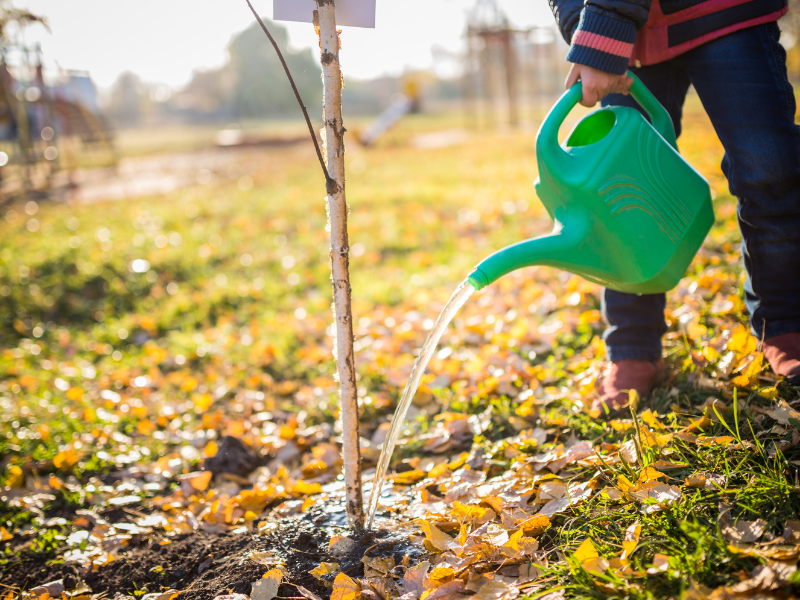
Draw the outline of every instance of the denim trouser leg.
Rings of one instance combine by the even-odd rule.
[[[754,334],[763,339],[800,330],[800,129],[794,122],[796,108],[793,90],[787,79],[785,52],[779,43],[780,32],[777,24],[771,23],[742,30],[710,42],[664,63],[635,69],[638,75],[670,113],[679,135],[681,108],[689,82],[693,84],[726,151],[722,164],[731,192],[740,200],[738,213],[746,272],[745,295]],[[666,330],[663,317],[664,295],[638,296],[605,290],[603,311],[609,325],[605,338],[611,360],[634,358],[656,360],[661,355],[661,337]],[[619,95],[608,96],[608,103],[636,106],[631,98]]]
[[[667,329],[664,317],[666,301],[665,294],[638,295],[605,289],[602,300],[602,312],[609,326],[604,335],[609,360],[641,360],[656,361],[662,357],[662,337]],[[661,64],[632,69],[667,110],[672,118],[676,136],[680,136],[683,103],[690,84],[687,73],[669,61]],[[646,114],[632,97],[621,94],[611,94],[603,101],[603,105],[613,105],[630,106]]]
[[[694,49],[677,59],[687,72],[726,151],[722,164],[731,192],[739,199],[738,214],[747,279],[744,289],[753,331],[758,338],[768,338],[787,333],[800,332],[800,129],[795,123],[796,106],[794,92],[787,78],[786,54],[779,42],[780,28],[775,22],[740,31]]]

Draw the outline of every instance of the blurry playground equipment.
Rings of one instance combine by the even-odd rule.
[[[421,85],[418,77],[412,74],[404,75],[401,81],[402,92],[395,95],[389,107],[364,131],[357,137],[363,146],[370,146],[382,135],[406,115],[419,112],[421,107]]]
[[[88,74],[61,71],[46,82],[40,47],[31,48],[20,45],[6,46],[0,55],[0,162],[0,201],[20,193],[45,192],[51,187],[54,172],[66,169],[69,184],[74,185],[73,173],[77,168],[77,153],[79,143],[82,150],[93,153],[95,162],[104,166],[116,166],[117,157],[110,129],[99,107],[96,90]]]
[[[554,27],[513,28],[495,0],[478,0],[469,14],[466,34],[466,51],[463,63],[463,95],[468,126],[475,128],[481,125],[491,127],[502,126],[517,127],[525,121],[538,122],[546,109],[563,91],[563,83],[569,67],[564,59],[568,47]],[[524,110],[530,111],[527,120]]]

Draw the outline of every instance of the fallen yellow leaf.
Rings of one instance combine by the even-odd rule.
[[[664,429],[664,425],[660,421],[657,414],[650,409],[648,409],[638,414],[638,418],[648,424],[648,425],[657,429]]]
[[[417,468],[410,471],[400,473],[396,473],[388,477],[392,482],[402,485],[409,485],[417,482],[426,477],[425,472]]]
[[[752,359],[745,368],[741,370],[741,374],[733,379],[732,383],[737,386],[743,387],[747,387],[756,381],[757,375],[763,370],[763,353],[757,353]]]
[[[628,559],[632,554],[638,545],[642,529],[641,524],[637,521],[627,528],[624,537],[622,545],[623,549],[621,556],[622,559]]]
[[[757,341],[744,326],[738,325],[734,331],[730,339],[727,344],[727,349],[735,352],[741,355],[747,355],[755,351],[757,347]]]
[[[208,458],[215,456],[217,454],[218,448],[217,444],[213,441],[209,441],[206,445],[203,452],[204,456]]]
[[[638,479],[637,483],[637,487],[641,486],[641,485],[650,481],[656,480],[659,478],[666,478],[665,474],[658,471],[654,468],[648,466],[642,470]]]
[[[455,571],[449,567],[436,567],[428,574],[428,579],[431,588],[435,588],[454,580],[455,578]]]
[[[335,578],[331,595],[331,600],[356,600],[361,591],[361,586],[356,582],[344,573],[341,573]]]
[[[64,470],[68,469],[77,463],[79,459],[77,454],[73,448],[68,448],[60,452],[53,458],[53,463],[56,468],[60,470]]]
[[[689,476],[685,479],[685,485],[688,487],[692,487],[701,488],[705,487],[707,481],[707,477],[700,473],[696,473]]]
[[[617,488],[624,493],[627,493],[634,490],[636,486],[624,475],[619,475],[617,482]]]
[[[212,395],[208,393],[201,394],[197,393],[192,394],[191,398],[197,412],[202,413],[207,411],[213,403],[214,400]]]
[[[340,572],[340,567],[339,563],[331,563],[322,562],[320,565],[308,572],[315,578],[319,580],[323,577],[330,574]]]
[[[17,465],[14,465],[9,468],[9,476],[7,482],[8,486],[12,488],[19,488],[24,487],[25,479],[24,474],[22,468]]]
[[[609,565],[608,561],[600,556],[591,539],[587,538],[575,552],[574,557],[579,563],[582,568],[588,572],[593,573],[601,573],[606,571]]]
[[[590,538],[584,539],[584,541],[575,552],[574,557],[578,562],[582,563],[588,560],[600,557],[599,553]]]
[[[447,549],[449,544],[453,541],[452,538],[443,532],[431,522],[424,520],[420,520],[419,523],[422,530],[426,537],[426,541],[432,546],[432,550],[443,551]]]
[[[321,493],[322,487],[320,483],[309,483],[302,480],[298,480],[292,487],[290,491],[291,493],[303,495],[309,495]]]
[[[452,515],[456,520],[474,525],[481,525],[495,519],[496,514],[492,509],[474,505],[467,505],[457,501],[453,505]]]
[[[251,600],[271,600],[277,596],[279,587],[282,581],[283,575],[279,569],[272,569],[263,575],[262,579],[255,581],[252,586]]]
[[[152,422],[148,420],[140,420],[137,424],[137,432],[144,436],[148,436],[152,434],[156,429],[156,425]]]
[[[543,514],[537,514],[517,524],[528,536],[535,536],[541,534],[546,528],[550,526],[550,520],[548,516]]]

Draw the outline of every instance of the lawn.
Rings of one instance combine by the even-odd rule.
[[[0,595],[13,600],[37,585],[61,579],[47,594],[85,600],[118,594],[151,600],[210,599],[231,590],[265,600],[281,597],[431,600],[541,598],[787,598],[797,591],[800,542],[798,394],[771,375],[746,327],[735,206],[719,168],[722,150],[696,99],[690,99],[680,149],[713,186],[717,223],[682,284],[668,295],[667,380],[632,418],[607,421],[587,409],[603,361],[598,286],[548,268],[525,269],[474,295],[451,325],[415,399],[372,536],[348,541],[341,517],[342,503],[324,187],[311,145],[244,150],[200,182],[164,196],[86,205],[24,202],[5,208],[0,233],[0,543]],[[348,146],[351,261],[362,443],[367,487],[391,414],[425,336],[452,291],[480,258],[509,243],[547,232],[550,225],[532,189],[536,171],[533,131],[470,131],[466,143],[424,150],[413,146],[417,134],[462,126],[457,115],[418,115],[403,122],[372,149]],[[218,466],[238,451],[238,464]]]

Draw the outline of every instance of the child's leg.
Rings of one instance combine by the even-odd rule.
[[[665,294],[637,295],[605,289],[602,306],[604,316],[609,325],[604,336],[610,361],[631,360],[659,361],[662,355],[662,337],[667,329],[664,318]],[[670,61],[661,64],[632,69],[667,110],[672,118],[677,137],[681,131],[682,108],[689,85],[689,79],[684,70]],[[646,114],[631,96],[612,94],[605,98],[602,105],[619,105],[632,107]]]
[[[787,77],[784,48],[779,44],[780,31],[777,24],[771,23],[742,30],[701,46],[674,60],[688,73],[726,151],[722,166],[732,193],[739,198],[738,216],[743,239],[742,247],[747,275],[745,294],[754,332],[758,337],[767,339],[783,334],[800,332],[800,129],[795,123],[795,96]]]

